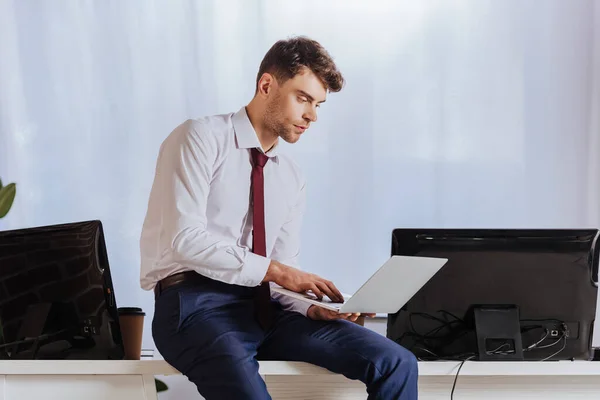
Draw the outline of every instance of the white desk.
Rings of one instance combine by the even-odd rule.
[[[600,362],[531,362],[527,363],[505,362],[466,362],[461,369],[453,399],[503,400],[510,399],[579,399],[600,399]],[[274,400],[298,400],[302,399],[327,400],[339,399],[366,400],[365,385],[310,365],[299,363],[273,363],[260,368]],[[420,362],[419,367],[419,400],[449,400],[452,386],[459,362]]]
[[[0,361],[0,400],[107,400],[156,400],[154,375],[180,374],[163,360],[143,360],[139,361]],[[455,399],[591,399],[600,399],[600,362],[530,362],[526,363],[504,362],[467,362],[461,370],[454,396]],[[367,398],[363,383],[348,380],[341,376],[308,364],[291,362],[261,362],[260,371],[274,400],[347,400],[363,400]],[[420,367],[420,400],[449,399],[452,385],[459,363],[453,362],[421,362]]]

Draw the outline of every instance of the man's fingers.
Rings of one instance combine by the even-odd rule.
[[[333,293],[336,297],[337,302],[343,303],[344,302],[344,298],[342,294],[331,281],[327,280],[324,280],[325,285],[326,284],[330,291],[334,292]]]
[[[337,300],[336,296],[324,282],[315,282],[315,283],[323,293],[329,297],[332,301],[337,302],[338,302],[338,298]]]
[[[309,289],[319,298],[317,299],[322,300],[323,296],[323,293],[318,287],[315,283],[311,283]]]
[[[342,294],[341,293],[331,281],[324,280],[322,283],[327,287],[327,291],[331,293],[331,296],[329,293],[327,294],[332,300],[336,302],[342,303],[344,302],[344,298]]]
[[[338,302],[343,303],[345,301],[344,297],[340,291],[334,286],[336,285],[331,284],[331,288],[334,289],[334,292],[338,298]]]
[[[353,322],[355,322],[358,318],[360,315],[360,313],[354,313],[348,318]]]

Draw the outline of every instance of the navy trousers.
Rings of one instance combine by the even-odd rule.
[[[265,400],[270,399],[265,383],[258,373],[258,360],[305,361],[366,384],[369,400],[417,400],[418,371],[416,359],[412,353],[381,335],[349,321],[314,321],[297,313],[282,310],[277,302],[273,302],[275,320],[269,331],[264,331],[255,319],[253,289],[207,279],[199,283],[174,285],[165,290],[157,297],[152,325],[153,337],[158,350],[168,363],[185,375],[196,385],[200,394],[208,400]]]

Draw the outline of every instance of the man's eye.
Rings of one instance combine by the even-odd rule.
[[[305,98],[300,97],[297,99],[301,102],[304,102],[302,103],[309,101]]]

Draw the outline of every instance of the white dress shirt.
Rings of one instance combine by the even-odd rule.
[[[277,145],[266,154],[270,158],[264,168],[265,221],[267,257],[252,253],[251,166],[251,148],[262,148],[244,107],[237,112],[185,121],[168,136],[160,147],[155,174],[140,240],[141,258],[141,288],[151,291],[158,281],[175,273],[191,270],[210,278],[231,284],[251,287],[260,285],[272,259],[297,268],[300,248],[300,228],[305,202],[305,182],[299,168],[290,158],[278,153]],[[280,302],[285,309],[306,315],[308,304],[272,293],[272,297]]]

